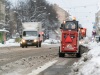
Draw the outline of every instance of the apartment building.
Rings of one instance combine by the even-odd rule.
[[[58,16],[57,17],[60,23],[59,26],[60,28],[61,22],[62,24],[64,20],[65,21],[69,20],[69,18],[70,14],[62,8],[60,7],[56,4],[54,4],[53,7],[57,13]],[[60,39],[61,35],[61,32],[59,27],[56,31],[55,29],[55,37],[59,39]]]
[[[98,11],[95,15],[95,23],[94,28],[99,36],[100,34],[100,11]]]
[[[0,27],[1,29],[3,25],[4,27],[5,23],[5,6],[4,1],[6,0],[0,0]]]
[[[56,4],[54,4],[54,8],[56,11],[58,16],[57,17],[60,23],[61,23],[66,20],[68,20],[70,15],[69,14],[69,13],[60,7]]]

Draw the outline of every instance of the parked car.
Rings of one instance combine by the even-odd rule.
[[[95,36],[95,40],[96,42],[100,42],[100,36]]]

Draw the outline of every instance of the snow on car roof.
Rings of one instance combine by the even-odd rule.
[[[37,31],[37,29],[25,29],[22,31]]]

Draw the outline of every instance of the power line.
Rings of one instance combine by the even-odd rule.
[[[72,9],[81,8],[85,8],[93,6],[96,6],[97,8],[97,4],[92,4],[94,5],[89,5],[79,6],[67,7],[65,8]]]
[[[93,6],[97,6],[97,4],[88,4],[90,5],[79,6],[67,7],[66,8],[72,9],[81,8],[85,8]],[[62,0],[62,4],[65,5],[66,1],[65,3],[65,0]],[[61,0],[59,0],[59,1],[60,1]]]
[[[61,0],[60,2],[62,1],[62,3],[64,5],[64,8],[66,8],[67,11],[69,11],[69,13],[74,13],[74,15],[76,15],[80,13],[80,14],[91,14],[92,15],[92,13],[94,14],[94,12],[90,11],[89,12],[84,12],[84,11],[82,12],[81,11],[78,12],[76,11],[79,7],[80,9],[89,9],[90,7],[92,8],[92,7],[94,8],[94,7],[97,7],[98,4],[97,3],[85,4],[85,5],[80,5],[79,6],[77,5],[76,7],[75,5],[72,6],[72,5],[70,5],[70,3],[67,2],[67,3],[65,2],[65,0]],[[88,21],[91,22],[90,17],[92,18],[91,16],[83,16],[83,15],[79,16],[79,20],[80,18],[84,20],[84,19]],[[73,9],[74,11],[72,11]],[[66,4],[67,4],[67,5]]]
[[[94,12],[81,12],[71,11],[71,13],[76,13],[87,14],[92,14],[93,13],[94,15]]]
[[[76,12],[79,13],[94,13],[92,12]],[[77,11],[72,11],[75,12]]]

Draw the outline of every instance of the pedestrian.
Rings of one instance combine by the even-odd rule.
[[[96,31],[94,29],[92,32],[92,35],[95,39],[96,33]]]

